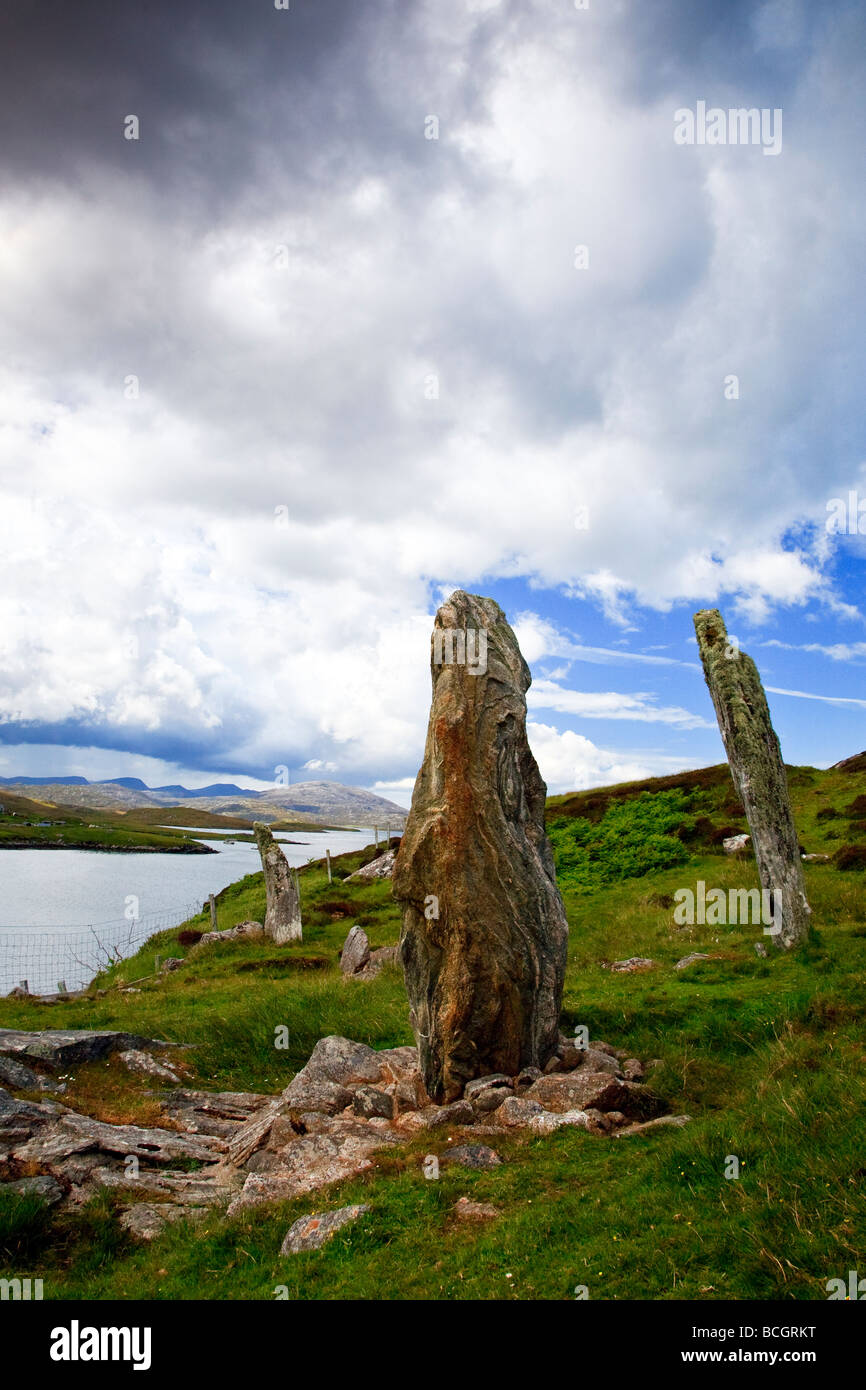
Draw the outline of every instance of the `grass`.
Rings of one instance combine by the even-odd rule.
[[[759,927],[676,926],[672,894],[702,879],[712,887],[758,886],[753,859],[720,853],[720,832],[742,828],[727,772],[710,769],[677,779],[551,799],[549,811],[571,934],[562,1019],[566,1032],[578,1025],[643,1059],[659,1058],[652,1082],[674,1111],[693,1115],[690,1126],[622,1140],[600,1140],[579,1131],[490,1139],[506,1162],[490,1173],[443,1166],[438,1183],[422,1177],[422,1156],[449,1149],[447,1130],[377,1156],[373,1168],[331,1189],[226,1220],[216,1213],[171,1227],[151,1246],[136,1245],[117,1226],[118,1197],[99,1197],[80,1213],[51,1217],[37,1201],[0,1194],[0,1265],[45,1279],[45,1298],[274,1299],[571,1299],[580,1284],[596,1299],[825,1299],[827,1281],[863,1264],[866,1207],[863,1192],[866,1097],[866,922],[863,873],[829,862],[804,867],[815,929],[799,952],[758,958]],[[370,848],[336,860],[332,885],[320,862],[301,871],[304,942],[278,951],[268,942],[181,947],[175,931],[161,934],[97,982],[106,993],[49,1008],[18,1000],[0,1000],[0,1026],[120,1028],[195,1044],[185,1055],[192,1084],[215,1089],[280,1090],[325,1033],[338,1032],[383,1047],[412,1041],[400,972],[390,967],[368,984],[342,980],[336,955],[352,922],[364,924],[374,947],[397,941],[400,919],[387,882],[347,881],[344,875],[373,854]],[[792,799],[803,848],[828,855],[857,840],[855,801],[866,792],[866,773],[791,769]],[[103,1118],[154,1117],[146,1079],[121,1077],[114,1063],[77,1068],[64,1101]],[[288,1225],[299,1215],[356,1201],[370,1204],[371,1213],[316,1253],[281,1260],[278,1250]],[[251,875],[218,895],[219,926],[263,917],[262,876]],[[498,1206],[502,1215],[484,1226],[458,1224],[451,1209],[462,1195]],[[178,971],[142,983],[133,995],[109,987],[152,972],[155,954],[186,957]],[[612,974],[605,964],[635,954],[656,962],[646,974]],[[675,962],[695,950],[710,957],[678,973]],[[664,839],[663,849],[641,860],[641,844]],[[276,1028],[288,1027],[288,1049],[275,1049]],[[185,927],[206,929],[203,915]]]

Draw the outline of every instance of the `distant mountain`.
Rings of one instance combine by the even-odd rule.
[[[256,791],[225,782],[191,789],[178,785],[149,788],[138,778],[119,778],[89,783],[85,778],[12,777],[0,779],[0,784],[24,796],[28,787],[40,787],[40,801],[74,807],[88,807],[129,812],[145,807],[193,806],[205,811],[267,821],[301,821],[335,824],[401,828],[407,815],[405,808],[361,788],[324,780]]]

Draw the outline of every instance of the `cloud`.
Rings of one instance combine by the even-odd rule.
[[[0,542],[0,735],[9,742],[66,742],[266,778],[275,765],[335,767],[350,780],[401,779],[418,760],[429,693],[426,663],[432,596],[444,586],[524,583],[595,612],[630,642],[651,614],[724,600],[755,624],[808,608],[847,614],[824,529],[828,489],[842,496],[860,461],[852,455],[861,396],[858,373],[839,369],[862,354],[863,284],[850,276],[862,234],[862,188],[849,166],[850,91],[857,88],[862,21],[845,5],[761,8],[733,0],[723,14],[672,0],[634,9],[474,3],[363,6],[296,4],[286,13],[195,1],[181,8],[11,2],[0,97],[10,175],[0,202]],[[749,149],[682,149],[672,143],[672,112],[697,90],[725,104],[785,105],[785,152],[772,161]],[[699,729],[706,723],[649,692],[571,692],[549,675],[530,692],[538,709]],[[541,613],[520,619],[521,641],[540,658],[661,669],[673,659],[571,639]],[[141,141],[122,139],[126,112],[141,115]],[[575,268],[575,245],[589,246],[589,269]],[[729,372],[741,382],[736,401],[722,391]],[[439,118],[439,139],[424,139],[429,114]],[[788,15],[798,43],[779,42]]]

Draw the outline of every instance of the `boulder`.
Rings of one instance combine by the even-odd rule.
[[[612,962],[609,968],[612,972],[619,973],[638,973],[651,969],[655,967],[655,962],[649,958],[631,957],[623,960]]]
[[[734,854],[744,850],[749,843],[751,838],[747,833],[741,833],[722,839],[722,845],[723,849],[726,854]]]
[[[343,1086],[365,1083],[375,1084],[381,1081],[394,1079],[390,1059],[399,1049],[378,1053],[371,1047],[337,1035],[328,1035],[317,1043],[308,1061],[295,1078],[291,1086],[302,1079],[306,1082],[314,1080],[329,1081]]]
[[[340,957],[340,967],[343,974],[349,976],[355,975],[366,966],[370,958],[370,950],[369,941],[365,931],[359,925],[353,925],[346,938]]]
[[[317,1213],[299,1218],[290,1228],[285,1237],[280,1250],[282,1256],[307,1252],[321,1248],[336,1232],[370,1211],[369,1205],[349,1205],[330,1212]]]
[[[262,863],[266,892],[266,911],[264,925],[265,935],[279,945],[302,941],[302,927],[299,884],[297,874],[290,869],[284,853],[267,825],[262,822],[254,822],[254,832]]]
[[[495,1112],[495,1118],[496,1124],[516,1128],[529,1125],[530,1121],[543,1113],[544,1109],[540,1102],[522,1097],[511,1096],[505,1099]]]
[[[546,789],[526,738],[526,691],[532,679],[512,630],[495,601],[456,591],[436,614],[431,665],[433,696],[424,757],[394,869],[394,896],[403,906],[401,955],[425,1087],[436,1102],[454,1101],[468,1081],[494,1071],[514,1076],[525,1066],[544,1066],[557,1047],[568,930],[544,823]],[[458,659],[468,640],[471,661]]]
[[[394,1097],[387,1092],[371,1086],[361,1086],[355,1090],[352,1102],[354,1113],[359,1116],[366,1118],[380,1117],[386,1119],[392,1119],[394,1114]]]
[[[349,875],[349,879],[373,880],[392,877],[397,850],[389,849],[366,865]]]

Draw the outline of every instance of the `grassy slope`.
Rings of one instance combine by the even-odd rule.
[[[178,832],[153,829],[146,813],[123,816],[96,808],[68,807],[11,794],[0,789],[0,848],[40,847],[50,845],[67,848],[180,851],[199,852],[194,837]],[[54,823],[44,827],[35,822],[46,820]]]
[[[719,832],[742,827],[726,772],[709,773],[551,800],[550,815],[572,935],[562,1025],[588,1024],[593,1035],[664,1063],[652,1080],[674,1109],[696,1117],[688,1128],[619,1141],[598,1140],[578,1131],[491,1141],[508,1162],[492,1174],[443,1168],[439,1183],[422,1178],[421,1155],[448,1149],[447,1134],[425,1136],[333,1189],[227,1222],[212,1214],[196,1227],[179,1224],[151,1247],[139,1247],[117,1230],[114,1199],[99,1198],[81,1215],[52,1221],[34,1202],[0,1197],[0,1266],[40,1273],[47,1297],[269,1298],[284,1284],[292,1298],[571,1298],[576,1284],[587,1284],[591,1298],[826,1298],[825,1282],[862,1262],[864,1215],[866,932],[863,874],[823,863],[805,866],[816,929],[811,944],[797,955],[761,960],[754,953],[758,927],[675,927],[670,895],[702,877],[710,887],[755,886],[754,862],[719,853]],[[328,885],[321,866],[301,870],[306,940],[299,947],[223,946],[196,951],[186,966],[131,993],[52,1007],[0,1000],[0,1026],[120,1027],[198,1044],[189,1055],[191,1081],[206,1088],[278,1090],[304,1061],[320,1036],[335,1031],[382,1047],[411,1040],[401,978],[393,968],[368,985],[342,981],[335,957],[352,920],[363,923],[374,946],[395,942],[400,920],[387,883]],[[858,813],[841,815],[866,788],[866,772],[823,772],[791,770],[792,796],[804,849],[826,853],[863,842]],[[148,1121],[157,1113],[144,1080],[127,1078],[111,1063],[78,1069],[67,1102],[110,1119]],[[371,1203],[371,1215],[314,1254],[281,1261],[278,1252],[284,1232],[296,1215],[357,1200]],[[263,915],[263,887],[258,874],[226,889],[219,898],[220,927]],[[155,953],[184,955],[173,931],[154,939],[113,974],[129,981],[150,971]],[[463,1194],[501,1206],[502,1218],[481,1228],[455,1225],[450,1209]],[[643,975],[611,975],[602,962],[631,955],[650,956],[658,968]],[[572,826],[595,887],[568,865],[568,817],[583,814]],[[707,951],[712,958],[677,974],[672,965],[690,951]],[[650,822],[654,869],[643,875],[639,849]],[[662,794],[655,811],[644,799],[621,811],[649,785]],[[274,1050],[274,1028],[288,1025],[289,1051]],[[742,1161],[739,1181],[723,1177],[730,1153]],[[370,851],[338,860],[339,873],[356,866]],[[668,830],[671,792],[679,798],[673,833]]]

